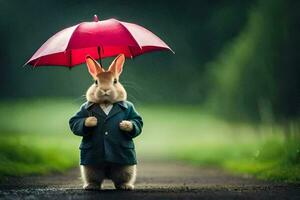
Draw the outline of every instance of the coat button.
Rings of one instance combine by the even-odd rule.
[[[105,135],[108,135],[108,132],[105,132]]]

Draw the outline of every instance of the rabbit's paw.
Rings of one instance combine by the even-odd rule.
[[[87,183],[89,184],[85,184],[83,187],[84,190],[100,190],[101,189],[100,185],[99,185],[95,183]]]
[[[121,130],[129,132],[133,130],[133,125],[131,121],[123,120],[119,125]]]
[[[88,127],[92,127],[97,126],[97,118],[95,117],[87,117],[85,120],[85,126]]]
[[[117,185],[116,188],[116,189],[121,190],[134,190],[134,185],[130,184],[119,184],[121,185]]]

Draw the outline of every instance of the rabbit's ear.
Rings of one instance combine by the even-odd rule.
[[[104,70],[98,62],[91,57],[92,56],[87,55],[86,58],[86,63],[90,74],[95,78],[97,77],[97,75],[103,72],[104,72]]]
[[[118,76],[122,73],[123,66],[125,62],[125,55],[123,54],[119,54],[114,60],[111,64],[108,70],[108,71],[112,72]]]

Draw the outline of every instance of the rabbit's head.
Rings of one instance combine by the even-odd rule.
[[[90,56],[86,56],[86,62],[89,72],[94,80],[94,84],[90,86],[86,93],[86,97],[88,101],[95,103],[99,103],[110,104],[120,101],[125,101],[127,97],[127,93],[122,85],[119,81],[119,77],[122,72],[123,67],[125,60],[124,54],[119,54],[114,60],[106,72],[99,63]]]

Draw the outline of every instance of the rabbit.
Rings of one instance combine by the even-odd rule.
[[[122,72],[125,59],[124,54],[119,54],[113,61],[106,72],[99,63],[90,56],[86,56],[86,63],[89,72],[95,81],[89,88],[86,93],[87,102],[82,105],[80,109],[69,121],[70,128],[74,134],[82,137],[80,147],[80,166],[83,183],[83,188],[87,190],[97,190],[102,188],[102,183],[104,179],[111,179],[116,189],[127,190],[133,190],[136,177],[136,154],[133,141],[133,138],[137,137],[142,132],[143,122],[142,118],[131,102],[127,101],[127,94],[119,79]]]

